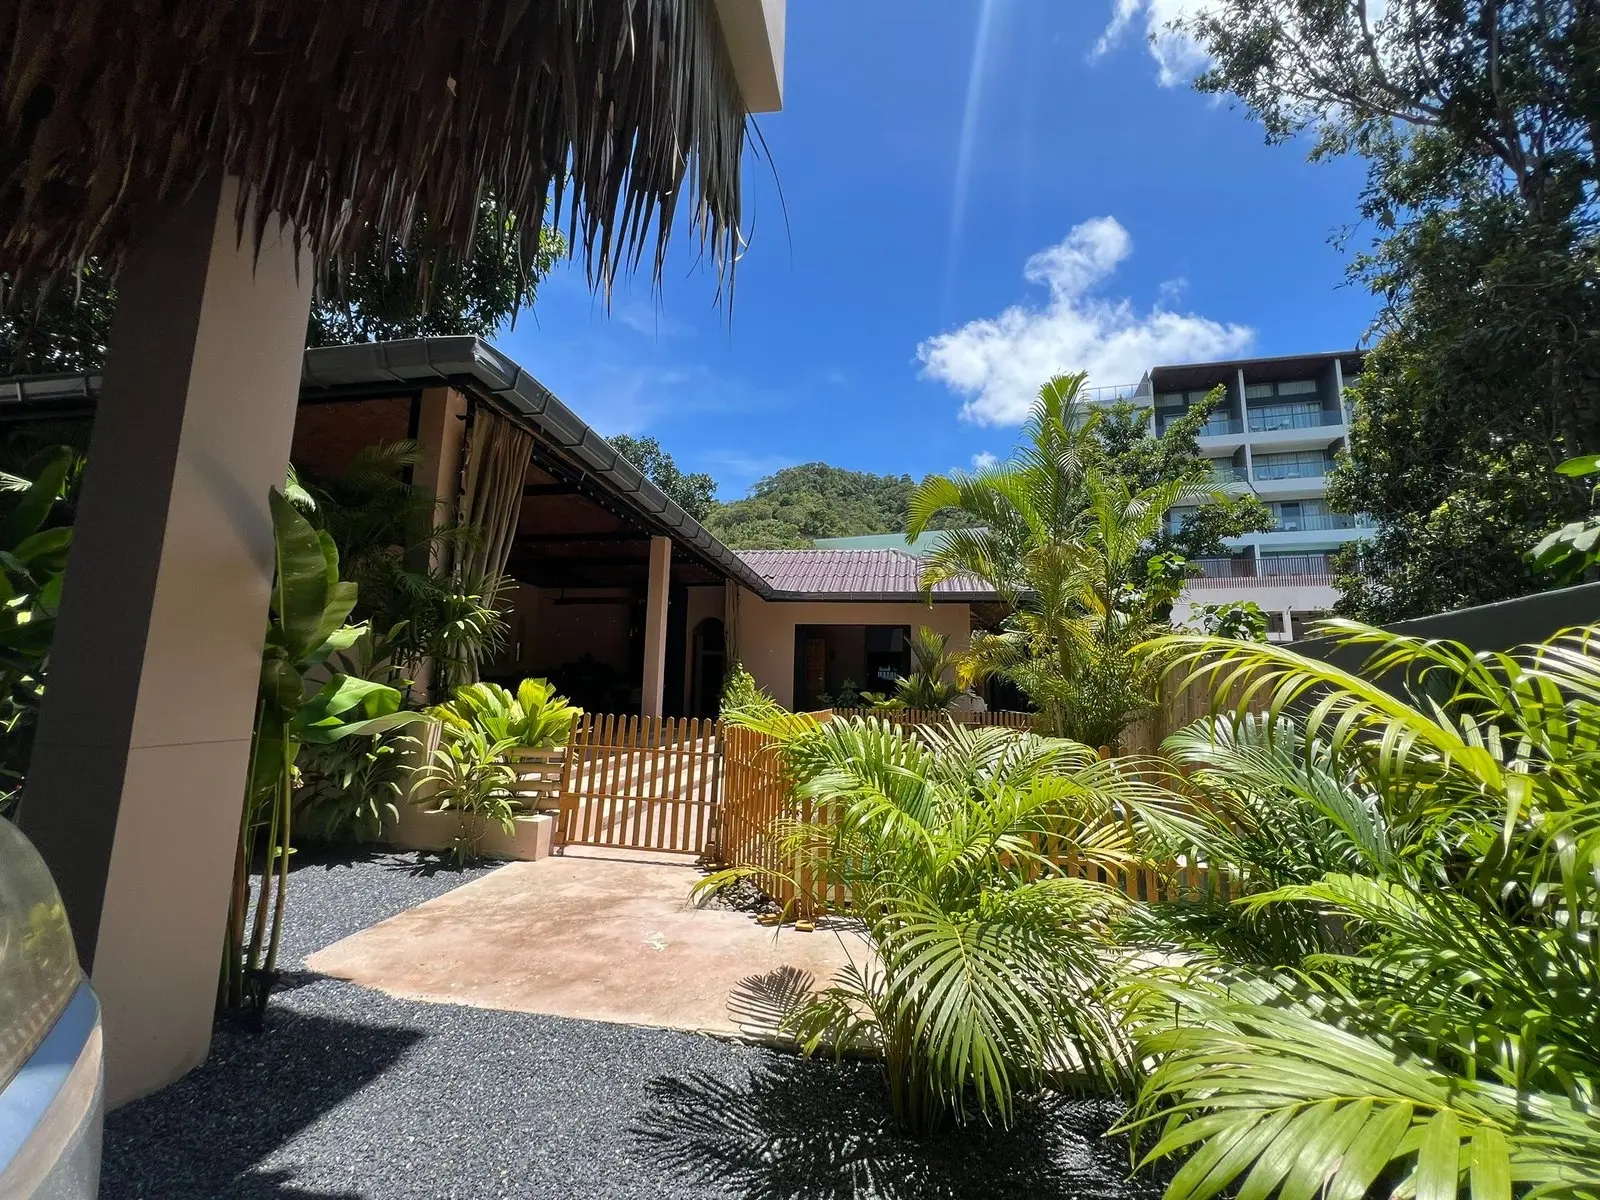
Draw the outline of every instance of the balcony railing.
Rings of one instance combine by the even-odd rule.
[[[1133,399],[1139,394],[1140,384],[1131,382],[1130,384],[1089,386],[1078,389],[1078,398],[1087,404],[1101,404]]]
[[[1263,481],[1308,478],[1322,478],[1326,476],[1330,464],[1323,463],[1257,463],[1253,468],[1254,478],[1258,481]]]
[[[1243,433],[1243,422],[1236,419],[1214,419],[1199,427],[1198,436],[1203,437],[1235,435]]]
[[[1274,532],[1293,532],[1350,529],[1358,527],[1360,523],[1357,518],[1342,514],[1324,513],[1301,514],[1296,516],[1286,516],[1275,513]]]
[[[1254,559],[1246,558],[1215,558],[1194,560],[1190,565],[1199,571],[1187,581],[1189,587],[1259,586],[1263,587],[1316,585],[1332,583],[1327,556],[1319,554],[1269,556],[1261,558],[1259,570]]]
[[[1219,486],[1224,486],[1235,483],[1248,482],[1249,477],[1245,468],[1228,466],[1226,467],[1213,467],[1211,473],[1215,482]]]
[[[1269,410],[1250,411],[1248,417],[1249,429],[1253,432],[1267,432],[1341,425],[1344,421],[1343,413],[1338,411],[1288,412],[1276,412]]]

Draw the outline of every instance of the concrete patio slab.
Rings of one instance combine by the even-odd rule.
[[[309,970],[402,998],[757,1038],[769,1037],[785,1000],[808,983],[826,984],[847,959],[846,944],[859,961],[863,943],[847,929],[802,933],[786,927],[778,934],[741,912],[690,907],[688,894],[698,875],[683,859],[593,851],[510,865],[323,949],[306,960]]]

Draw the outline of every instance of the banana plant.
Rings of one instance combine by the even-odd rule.
[[[0,473],[0,511],[0,744],[0,776],[18,779],[28,756],[29,728],[42,698],[45,664],[52,642],[64,570],[73,535],[70,526],[50,524],[58,502],[66,498],[77,459],[72,450],[60,446],[32,464],[29,479]],[[0,816],[5,812],[8,799],[15,794],[8,785],[0,784]]]
[[[248,781],[237,850],[220,1000],[225,1009],[252,1005],[259,1019],[275,977],[287,890],[295,759],[302,744],[325,745],[348,737],[371,736],[420,719],[420,714],[400,711],[403,694],[392,686],[335,672],[313,691],[305,676],[360,640],[366,628],[345,624],[358,594],[355,583],[340,581],[338,553],[329,535],[315,529],[283,494],[274,489],[269,498],[275,545],[275,575],[259,685]],[[265,845],[265,862],[259,885],[251,887],[250,864],[258,846]]]

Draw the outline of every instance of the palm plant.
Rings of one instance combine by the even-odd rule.
[[[1117,868],[1135,860],[1152,832],[1182,824],[1166,792],[1079,744],[993,727],[911,728],[868,717],[819,722],[807,716],[770,712],[734,719],[778,739],[795,787],[792,813],[775,832],[797,888],[846,893],[871,953],[785,1019],[807,1053],[865,1051],[882,1057],[893,1116],[912,1132],[928,1133],[952,1118],[1011,1121],[1016,1096],[1037,1086],[1052,1071],[1074,1068],[1121,1086],[1130,1078],[1127,1048],[1110,1007],[1110,929],[1125,900],[1116,889],[1080,876],[1080,867]],[[736,870],[711,877],[700,886],[712,889],[748,872]]]
[[[870,692],[858,694],[876,708],[885,709],[901,708],[922,711],[945,711],[964,693],[954,676],[958,667],[957,657],[949,651],[949,637],[922,625],[911,638],[912,673],[897,679],[894,693],[890,696]],[[838,707],[849,708],[845,690],[841,689]]]
[[[274,535],[275,570],[258,693],[219,993],[219,1005],[232,1008],[252,1001],[259,1016],[274,982],[287,894],[293,828],[295,761],[302,746],[380,734],[419,719],[417,714],[400,712],[401,693],[389,685],[334,672],[315,689],[308,676],[362,637],[363,629],[345,624],[356,599],[356,585],[340,579],[338,554],[328,535],[315,529],[276,489],[268,496]],[[262,848],[266,858],[259,884],[252,888],[249,864]]]
[[[1164,647],[1227,698],[1235,716],[1183,734],[1170,747],[1200,769],[1200,786],[1224,811],[1196,829],[1201,853],[1246,857],[1248,893],[1235,904],[1245,914],[1278,914],[1304,932],[1279,963],[1238,956],[1227,940],[1213,941],[1185,971],[1138,983],[1140,1052],[1157,1062],[1129,1124],[1160,1131],[1148,1158],[1187,1153],[1167,1195],[1201,1200],[1231,1187],[1250,1200],[1322,1194],[1354,1200],[1372,1188],[1420,1197],[1600,1196],[1600,728],[1600,662],[1593,654],[1596,629],[1576,630],[1509,654],[1476,654],[1463,647],[1337,622],[1330,626],[1342,642],[1372,650],[1359,673],[1302,657],[1283,647],[1199,638],[1173,639]],[[1267,712],[1252,725],[1241,710],[1265,698]]]
[[[1132,650],[1159,631],[1185,576],[1182,562],[1148,553],[1170,509],[1214,496],[1203,477],[1175,479],[1133,491],[1122,478],[1104,473],[1094,431],[1103,414],[1082,409],[1077,398],[1087,376],[1081,374],[1054,378],[1040,391],[1021,446],[1011,462],[975,473],[930,478],[912,494],[908,532],[918,536],[941,512],[959,508],[980,525],[944,531],[922,574],[925,589],[952,578],[974,575],[990,583],[1014,608],[998,632],[976,635],[963,661],[964,680],[1000,675],[1022,689],[1040,712],[1040,731],[1097,746],[1115,745],[1124,729],[1155,706],[1157,691],[1154,664]]]
[[[503,580],[460,578],[445,561],[451,548],[474,542],[480,534],[470,526],[437,522],[437,499],[426,489],[408,482],[405,471],[421,462],[422,448],[414,439],[379,443],[362,449],[342,473],[331,479],[294,478],[296,504],[334,539],[346,577],[358,585],[360,601],[353,615],[382,633],[383,648],[397,675],[418,676],[423,664],[431,661],[444,687],[459,678],[475,678],[476,667],[503,646],[507,626],[499,607]]]

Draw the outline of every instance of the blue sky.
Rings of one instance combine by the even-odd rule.
[[[1353,220],[1361,170],[1354,162],[1308,165],[1300,147],[1269,147],[1246,115],[1189,89],[1193,48],[1146,37],[1189,0],[789,0],[784,112],[758,118],[772,161],[746,160],[748,250],[738,268],[732,315],[717,305],[715,280],[680,237],[659,291],[645,278],[619,282],[608,311],[574,264],[559,269],[499,345],[602,432],[656,435],[685,469],[710,471],[728,501],[775,468],[808,461],[919,477],[1009,450],[1028,397],[1053,370],[1090,369],[1092,384],[1128,383],[1151,363],[1345,348],[1359,342],[1375,309],[1371,296],[1344,283],[1345,253],[1329,241]]]

